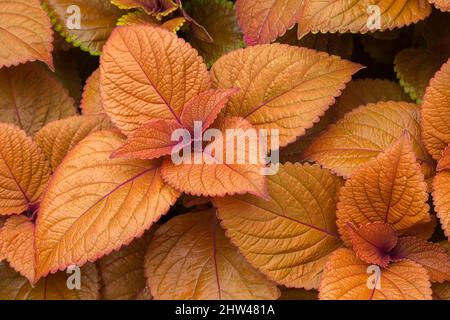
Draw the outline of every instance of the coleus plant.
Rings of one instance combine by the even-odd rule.
[[[373,1],[359,1],[351,8],[343,1],[236,1],[237,19],[245,35],[243,43],[232,3],[224,0],[158,1],[113,0],[79,1],[45,0],[41,9],[39,1],[0,1],[0,15],[18,19],[0,19],[0,26],[11,33],[10,45],[0,48],[0,92],[2,111],[0,129],[0,299],[10,299],[374,299],[444,299],[450,297],[450,264],[447,241],[443,241],[427,192],[433,190],[434,209],[445,233],[449,234],[450,129],[445,117],[450,116],[448,91],[449,65],[445,42],[426,36],[427,48],[400,51],[393,62],[400,82],[367,78],[350,80],[363,66],[338,57],[351,58],[355,43],[351,34],[313,34],[308,32],[369,32],[364,14]],[[266,153],[250,143],[235,144],[224,134],[217,139],[196,140],[196,127],[201,134],[231,130],[277,131],[282,159],[289,159],[272,175],[263,174],[266,164],[247,161],[253,153]],[[433,1],[381,1],[381,31],[409,25],[430,16]],[[93,55],[101,55],[99,66],[87,79],[82,95],[76,92],[81,80],[71,74],[76,68],[63,58],[74,50],[53,37],[51,25],[66,41]],[[179,143],[171,138],[178,129],[190,133],[183,146],[193,161],[179,164],[172,157]],[[224,163],[214,161],[229,144],[244,162]],[[80,28],[70,28],[66,22],[70,5],[77,6],[82,14]],[[433,66],[416,75],[409,68],[423,57],[433,56]],[[80,289],[70,289],[67,282],[79,266],[81,275]],[[434,1],[436,8],[448,10],[447,1]],[[380,32],[376,37],[388,39],[392,35]],[[378,270],[373,279],[367,270]],[[299,21],[298,29],[286,31]],[[82,115],[76,115],[79,101]]]

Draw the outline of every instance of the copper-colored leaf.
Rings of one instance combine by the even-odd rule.
[[[52,74],[42,66],[37,64],[27,64],[16,67],[0,69],[0,121],[15,124],[31,135],[35,133],[47,123],[55,120],[74,115],[76,111],[73,100],[68,93]]]
[[[193,97],[190,101],[187,102],[180,117],[180,120],[184,127],[194,133],[194,121],[201,121],[203,131],[210,127],[217,117],[220,112],[225,106],[231,96],[240,90],[233,88],[232,89],[216,90],[209,90],[201,93],[197,96]]]
[[[216,198],[214,202],[223,225],[232,241],[251,264],[259,269],[271,279],[281,284],[291,287],[317,288],[323,267],[329,254],[341,245],[335,222],[336,204],[339,190],[343,183],[341,179],[316,165],[285,164],[280,166],[279,171],[276,175],[268,176],[269,201],[263,200],[253,196],[245,196],[227,197],[222,199]]]
[[[98,272],[94,264],[88,264],[80,269],[81,281],[81,289],[69,289],[67,284],[70,280],[71,274],[64,272],[60,272],[51,275],[39,281],[33,286],[29,283],[29,281],[4,263],[0,263],[0,286],[2,289],[0,292],[0,300],[97,300],[99,297],[99,292],[100,286],[99,281]]]
[[[302,1],[294,0],[263,0],[259,1],[247,0],[237,0],[236,5],[237,14],[239,23],[244,33],[245,42],[249,45],[268,43],[272,42],[279,36],[283,35],[287,30],[292,28],[298,20]]]
[[[220,58],[213,66],[211,71],[214,85],[220,89],[236,87],[242,89],[238,93],[232,96],[224,111],[227,115],[240,116],[246,118],[258,129],[279,129],[281,147],[295,141],[297,137],[305,134],[306,129],[311,128],[334,102],[335,97],[339,95],[341,91],[354,73],[361,69],[361,66],[328,54],[308,49],[279,44],[252,47],[234,51]]]
[[[90,135],[77,145],[69,154],[55,172],[47,190],[43,197],[36,225],[37,274],[42,276],[73,264],[81,265],[88,261],[94,261],[138,237],[165,213],[178,197],[178,193],[164,183],[159,175],[159,162],[121,159],[110,159],[110,154],[124,142],[124,138],[117,131],[101,131]]]
[[[431,282],[437,282],[450,281],[450,258],[445,249],[439,245],[431,242],[428,242],[422,239],[414,237],[401,237],[398,241],[397,245],[391,254],[392,260],[398,260],[407,259],[415,262],[423,266],[428,271],[429,277]]]
[[[50,170],[49,165],[43,153],[23,131],[13,125],[5,124],[0,124],[0,174],[1,178],[0,185],[0,215],[19,214],[28,209],[34,204],[39,201],[40,196],[47,184],[50,174]]]
[[[344,177],[349,177],[354,170],[375,157],[400,137],[405,130],[410,133],[416,155],[421,163],[426,174],[431,171],[430,159],[421,141],[419,120],[420,116],[420,109],[418,105],[402,102],[387,101],[359,107],[322,133],[304,153],[301,158],[317,162]]]
[[[93,132],[99,131],[105,129],[111,128],[111,122],[103,115],[99,115],[97,116],[76,116],[52,122],[48,124],[37,133],[34,138],[35,142],[45,154],[50,163],[52,170],[55,171],[69,151],[78,143]]]
[[[450,238],[450,170],[445,170],[438,173],[434,179],[433,184],[433,198],[436,212],[446,236]]]
[[[395,58],[395,69],[398,78],[405,91],[409,94],[412,99],[420,103],[430,80],[438,69],[439,69],[440,63],[439,59],[428,49],[405,49],[397,54]]]
[[[171,32],[155,27],[139,25],[119,28],[114,31],[105,48],[101,61],[101,89],[103,100],[103,107],[116,125],[124,134],[129,134],[148,121],[157,119],[164,120],[178,120],[185,104],[192,98],[210,87],[210,80],[206,67],[196,51],[188,44]]]
[[[84,86],[81,103],[82,115],[92,115],[105,114],[102,104],[100,92],[100,69],[96,69],[86,81],[85,88]]]
[[[174,18],[167,21],[163,23],[153,16],[150,16],[146,13],[142,11],[133,11],[135,12],[130,12],[120,18],[117,23],[118,27],[119,26],[146,25],[159,26],[169,31],[176,32],[183,26],[186,20],[181,17]]]
[[[278,299],[279,291],[276,286],[251,267],[242,256],[240,256],[236,247],[232,246],[219,225],[213,211],[203,211],[183,215],[173,218],[156,231],[150,245],[145,264],[146,273],[150,289],[155,299],[191,299],[195,300],[210,299]]]
[[[208,32],[214,41],[212,42],[205,42],[189,33],[189,41],[199,52],[208,64],[212,64],[220,57],[228,52],[243,46],[242,35],[237,23],[236,14],[233,3],[227,0],[195,0],[188,3],[187,10],[190,16],[201,24]]]
[[[310,32],[341,32],[364,33],[371,31],[378,31],[391,30],[395,28],[406,26],[424,19],[431,13],[431,7],[426,1],[420,0],[387,0],[383,1],[363,0],[350,1],[344,0],[309,0],[304,1],[299,17],[299,38]],[[379,20],[379,26],[371,22],[377,22],[376,9],[369,7],[375,4],[380,13]]]
[[[0,230],[0,257],[3,256],[15,270],[25,277],[33,284],[35,280],[35,269],[34,224],[29,218],[23,215],[9,217],[8,219]]]
[[[53,51],[53,34],[50,20],[45,12],[41,7],[39,0],[14,0],[6,1],[0,1],[0,30],[2,30],[0,37],[0,43],[2,43],[0,50],[0,68],[13,66],[30,61],[40,60],[46,63],[53,69],[52,49]]]
[[[93,55],[100,55],[102,51],[103,46],[110,35],[122,13],[118,8],[111,4],[110,0],[92,0],[88,1],[82,0],[44,0],[56,29],[68,42],[83,50],[88,52]]]
[[[148,232],[141,238],[137,239],[128,246],[124,247],[118,252],[114,252],[99,260],[97,264],[102,282],[101,294],[102,300],[135,300],[144,290],[146,286],[146,280],[144,272],[144,259],[153,232]]]
[[[443,151],[450,142],[450,91],[447,86],[450,82],[450,60],[443,65],[430,82],[423,99],[422,110],[423,139],[426,146],[431,155],[437,160],[439,160]]]
[[[403,261],[391,264],[386,269],[379,269],[380,273],[378,278],[374,270],[368,269],[370,265],[358,259],[354,253],[348,249],[340,249],[333,253],[326,265],[319,290],[319,298],[322,300],[431,300],[432,293],[426,270],[417,263],[410,261]],[[377,290],[377,282],[381,288]]]
[[[450,1],[448,0],[428,0],[428,1],[436,6],[436,8],[440,9],[442,11],[450,11]]]
[[[450,170],[450,144],[444,151],[442,154],[442,156],[438,162],[436,170],[439,171]]]
[[[346,223],[352,223],[359,227],[368,223],[380,221],[391,225],[400,233],[414,225],[429,221],[429,207],[427,203],[428,197],[426,186],[422,172],[414,154],[409,136],[405,133],[401,138],[379,155],[356,170],[341,190],[337,213],[337,223],[341,236],[347,242],[349,237],[346,227]]]
[[[200,151],[194,148],[189,158],[191,163],[182,162],[178,164],[174,163],[171,158],[166,158],[162,165],[161,174],[164,180],[178,190],[192,195],[210,197],[238,194],[250,193],[264,198],[267,193],[265,176],[263,175],[265,166],[258,158],[254,164],[250,161],[252,157],[260,154],[258,137],[254,135],[255,139],[251,138],[254,128],[244,119],[236,117],[224,117],[217,122],[217,128],[222,134]],[[234,158],[227,159],[230,148],[234,148]],[[237,130],[235,136],[226,134],[227,129]],[[249,132],[250,139],[246,139]],[[200,161],[195,159],[200,157]]]
[[[352,223],[347,223],[346,227],[353,249],[358,257],[369,264],[376,264],[380,266],[385,267],[390,263],[390,252],[396,245],[398,240],[395,229],[391,226],[383,222],[375,222],[373,223],[369,223],[356,228]]]
[[[411,100],[400,85],[394,82],[388,80],[374,79],[360,79],[353,81],[351,81],[343,91],[341,96],[337,99],[336,104],[333,108],[339,118],[342,118],[345,114],[350,112],[360,106],[372,103],[375,103],[383,101],[403,101],[410,102]]]

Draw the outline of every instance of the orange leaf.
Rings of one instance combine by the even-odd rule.
[[[0,51],[0,68],[4,67],[8,67],[31,61],[39,60],[45,62],[51,68],[53,68],[52,50],[53,34],[50,20],[45,12],[41,7],[39,0],[13,0],[9,1],[1,1],[0,6],[0,28],[2,31],[0,38],[2,45]]]
[[[61,36],[76,47],[80,47],[81,50],[86,51],[93,55],[100,55],[103,47],[123,12],[113,5],[107,0],[93,0],[89,1],[81,0],[45,0],[45,4],[56,30],[61,34]],[[72,6],[77,6],[79,9],[79,25],[76,25],[76,17],[73,22],[73,18],[78,12],[74,10]]]
[[[444,12],[446,11],[450,11],[450,1],[448,0],[427,0],[431,3],[435,5],[435,7],[439,9]]]
[[[266,180],[263,174],[264,165],[258,157],[256,163],[251,163],[250,158],[259,155],[259,141],[256,134],[252,140],[251,135],[256,132],[247,120],[236,117],[226,117],[218,120],[216,127],[222,134],[201,151],[194,148],[189,158],[190,162],[174,163],[171,158],[165,158],[161,170],[161,175],[165,181],[179,191],[197,196],[214,197],[227,195],[250,193],[264,198],[267,192],[266,187]],[[227,129],[241,130],[241,132],[235,130],[236,135],[228,137]],[[234,150],[234,158],[229,161],[227,157],[230,150]],[[183,154],[183,159],[188,157]]]
[[[46,278],[39,281],[33,286],[29,283],[29,281],[4,263],[0,263],[0,286],[2,289],[0,292],[0,300],[97,300],[99,297],[100,281],[98,276],[98,272],[94,264],[88,264],[80,269],[81,277],[81,290],[70,290],[67,285],[71,273],[61,272],[50,275]]]
[[[105,129],[109,129],[112,126],[109,120],[103,115],[96,116],[76,116],[52,122],[48,124],[37,133],[34,138],[35,142],[45,154],[50,163],[53,172],[58,167],[64,158],[72,148],[91,133]]]
[[[184,107],[181,115],[180,120],[184,127],[194,133],[194,121],[201,121],[203,131],[210,127],[217,117],[220,112],[225,106],[231,96],[240,90],[233,88],[234,89],[214,90],[210,90],[203,92],[189,100]]]
[[[2,239],[0,246],[0,256],[3,256],[9,263],[12,268],[13,268],[30,281],[33,285],[35,281],[35,258],[34,235],[34,223],[27,217],[23,215],[9,217],[6,221],[4,225],[0,230],[0,239]]]
[[[360,70],[363,66],[323,53],[308,49],[279,44],[252,47],[234,51],[220,58],[213,66],[211,70],[214,86],[220,89],[231,88],[241,88],[240,92],[232,96],[224,111],[225,115],[238,116],[248,119],[257,129],[278,129],[280,137],[280,146],[285,146],[305,134],[306,129],[311,128],[333,103],[353,74]]]
[[[435,75],[430,82],[423,99],[422,110],[422,116],[423,138],[425,144],[428,150],[435,160],[439,160],[444,150],[450,142],[450,91],[447,86],[450,82],[450,58]]]
[[[432,293],[426,270],[418,264],[409,260],[393,263],[384,269],[380,269],[381,272],[378,279],[376,274],[368,268],[370,265],[358,259],[354,253],[348,249],[338,249],[331,256],[325,267],[322,277],[321,285],[319,289],[319,299],[324,300],[431,300]],[[377,282],[380,286],[379,290],[376,286]]]
[[[409,135],[405,133],[401,138],[379,155],[356,170],[341,190],[337,213],[337,224],[342,238],[348,243],[349,239],[346,224],[350,222],[359,227],[372,222],[382,222],[390,224],[401,234],[405,230],[419,223],[430,221],[427,190],[423,175],[417,162],[412,147]]]
[[[336,204],[339,190],[343,184],[343,180],[316,165],[286,164],[280,166],[278,173],[272,176],[268,176],[268,185],[269,197],[268,201],[250,195],[221,198],[215,198],[214,203],[218,210],[218,215],[231,240],[250,263],[276,282],[291,287],[317,288],[322,270],[328,256],[332,252],[342,244],[337,233],[335,221]]]
[[[416,156],[422,162],[424,171],[429,175],[431,171],[430,159],[421,141],[419,120],[420,116],[420,107],[415,104],[401,102],[387,101],[360,107],[349,113],[342,119],[322,133],[308,149],[302,154],[302,159],[318,162],[320,164],[338,174],[348,178],[355,169],[366,163],[376,156],[399,138],[405,130],[411,135]]]
[[[113,121],[123,133],[130,134],[139,127],[150,120],[175,120],[179,122],[179,118],[186,103],[201,92],[210,88],[210,80],[206,67],[196,51],[188,44],[173,33],[156,27],[142,25],[117,28],[106,45],[101,60],[101,75],[100,83],[104,108]]]
[[[450,258],[443,247],[431,242],[428,242],[422,239],[414,237],[403,237],[398,240],[397,245],[391,253],[392,260],[400,260],[407,259],[415,262],[423,266],[428,272],[431,282],[437,282],[450,281]]]
[[[347,231],[354,250],[357,256],[362,260],[370,264],[376,264],[382,267],[386,267],[390,261],[390,252],[396,245],[398,240],[395,229],[388,224],[381,222],[376,222],[363,225],[360,227],[356,227],[351,223],[346,224]]]
[[[151,120],[131,133],[128,137],[127,142],[117,150],[113,152],[112,157],[114,158],[119,157],[123,157],[143,159],[154,159],[171,154],[178,142],[179,141],[172,141],[172,135],[173,131],[183,128],[176,121],[162,120],[156,119],[158,120]]]
[[[446,236],[450,238],[450,170],[445,170],[438,173],[434,179],[433,184],[433,198],[436,212]]]
[[[411,227],[406,229],[402,232],[404,236],[412,236],[420,238],[425,240],[429,240],[435,232],[438,223],[437,219],[435,215],[430,215],[431,220],[428,222],[418,223]],[[430,193],[429,189],[426,191]]]
[[[299,19],[300,8],[303,1],[293,0],[264,0],[260,1],[244,0],[237,0],[236,5],[236,9],[239,23],[245,35],[244,38],[247,45],[251,45],[269,43],[273,41],[279,36],[283,35],[287,30],[292,28],[296,24]]]
[[[397,54],[394,61],[396,73],[401,85],[403,86],[405,91],[409,94],[411,98],[419,103],[421,103],[426,89],[430,80],[439,68],[441,63],[437,57],[429,49],[405,49]]]
[[[13,125],[5,124],[0,124],[0,174],[1,178],[0,191],[0,215],[20,214],[39,201],[41,194],[46,186],[50,175],[50,168],[45,156],[41,151],[23,131]]]
[[[178,216],[173,218],[157,230],[152,240],[146,257],[145,268],[149,286],[155,299],[195,300],[214,299],[222,300],[237,299],[276,299],[280,296],[277,287],[251,267],[243,257],[239,255],[237,248],[231,245],[218,223],[213,211],[203,211]]]
[[[118,26],[146,25],[158,26],[172,32],[177,32],[184,24],[186,20],[180,17],[174,18],[163,23],[153,16],[149,16],[146,12],[140,11],[133,11],[135,12],[130,12],[120,18],[117,23]]]
[[[442,154],[442,156],[439,161],[437,167],[437,171],[439,171],[450,170],[450,144],[444,151]]]
[[[430,15],[431,11],[431,7],[426,1],[420,0],[387,0],[383,1],[363,0],[352,1],[342,0],[309,0],[303,2],[299,18],[299,29],[298,34],[299,38],[311,32],[315,33],[320,32],[341,32],[364,33],[371,31],[381,31],[390,30],[412,24],[424,19]],[[377,22],[376,9],[380,12],[379,21],[380,25],[371,24],[372,21]],[[377,8],[371,8],[371,5],[376,5]]]
[[[102,104],[100,92],[100,69],[96,69],[86,81],[85,87],[84,87],[82,96],[81,107],[83,115],[90,115],[105,114]]]
[[[94,261],[138,237],[165,213],[178,197],[178,193],[162,181],[158,161],[151,161],[120,159],[110,159],[111,153],[124,143],[124,139],[117,131],[101,131],[90,135],[77,145],[68,155],[56,171],[42,200],[36,224],[37,271],[39,277],[74,264],[82,265],[88,261]]]
[[[2,110],[0,117],[0,122],[6,122],[15,124],[31,135],[35,133],[47,123],[56,120],[75,115],[76,111],[73,100],[69,95],[67,91],[62,85],[52,74],[41,65],[35,64],[27,64],[16,67],[0,69],[0,110]]]
[[[400,85],[394,82],[388,80],[374,79],[358,79],[349,83],[342,93],[342,94],[337,100],[336,104],[333,108],[336,112],[339,118],[342,118],[345,114],[350,112],[360,106],[372,103],[375,103],[383,101],[403,101],[410,102],[411,100]]]
[[[432,284],[433,296],[433,300],[450,300],[450,282],[445,282],[443,283],[434,283]],[[439,245],[445,249],[448,255],[450,255],[450,243],[446,240],[439,243]]]
[[[119,252],[114,252],[99,260],[97,264],[103,285],[101,289],[101,295],[103,300],[134,300],[145,290],[146,284],[146,279],[144,273],[144,259],[153,232],[148,232],[142,238],[134,240],[129,246],[123,247]]]

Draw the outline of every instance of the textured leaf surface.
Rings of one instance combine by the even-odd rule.
[[[146,25],[159,26],[169,31],[176,32],[183,26],[186,20],[181,17],[174,18],[167,21],[163,23],[153,16],[149,16],[146,12],[142,11],[133,11],[135,12],[130,12],[120,18],[117,23],[118,27],[119,26]]]
[[[210,88],[210,79],[205,65],[195,49],[172,33],[162,29],[149,26],[132,26],[116,29],[107,44],[105,48],[101,63],[101,86],[104,108],[113,121],[123,133],[128,134],[150,120],[178,120],[185,104],[196,95]]]
[[[244,38],[247,45],[251,45],[267,43],[274,41],[277,37],[282,35],[289,29],[293,27],[298,20],[302,1],[294,0],[264,0],[260,1],[244,0],[237,0],[236,5],[237,14],[239,23],[244,33]]]
[[[353,249],[358,257],[362,260],[370,264],[376,264],[380,266],[385,267],[390,263],[390,252],[396,245],[398,240],[395,229],[388,224],[381,222],[376,222],[374,223],[370,223],[357,228],[350,223],[346,225]]]
[[[274,44],[247,48],[231,52],[218,60],[212,67],[212,76],[214,85],[220,89],[236,87],[242,89],[231,98],[224,112],[228,115],[239,116],[246,118],[258,129],[278,129],[280,136],[280,145],[284,146],[291,142],[295,141],[298,136],[305,134],[305,130],[313,126],[331,105],[354,73],[361,69],[361,66],[328,54],[302,48],[279,44]]]
[[[16,272],[5,263],[0,263],[0,286],[2,289],[0,292],[0,300],[98,300],[100,285],[99,283],[98,272],[94,264],[88,264],[81,269],[81,290],[69,290],[67,284],[68,278],[72,275],[65,272],[58,272],[38,281],[33,287],[28,280]]]
[[[243,46],[242,34],[237,23],[236,14],[233,3],[226,0],[194,0],[188,4],[187,10],[190,16],[201,24],[208,32],[214,41],[212,43],[203,41],[193,36],[189,36],[189,41],[199,52],[208,64],[212,64],[223,55],[228,52]]]
[[[445,170],[438,173],[434,179],[433,184],[433,198],[436,211],[440,221],[442,227],[447,237],[450,237],[450,170]]]
[[[439,9],[442,11],[450,11],[450,1],[448,0],[429,0],[429,2],[433,4]]]
[[[360,107],[348,114],[334,125],[330,127],[322,134],[314,142],[303,154],[301,158],[317,162],[344,177],[349,177],[355,169],[375,157],[400,137],[406,129],[411,136],[415,152],[418,159],[424,166],[425,173],[430,170],[428,163],[430,160],[421,141],[420,126],[420,109],[418,105],[402,102],[387,101]]]
[[[101,294],[102,300],[135,300],[145,289],[147,283],[144,272],[144,258],[148,248],[149,241],[151,238],[151,232],[145,234],[142,238],[137,239],[128,246],[124,247],[118,252],[114,252],[99,260],[97,264],[102,282]]]
[[[430,80],[439,68],[440,62],[430,50],[426,49],[406,49],[397,54],[394,62],[395,64],[395,70],[400,83],[413,100],[421,102],[426,89]]]
[[[268,176],[269,201],[263,200],[253,196],[240,196],[215,199],[214,203],[218,210],[218,215],[231,240],[251,264],[259,269],[271,279],[281,284],[292,287],[318,288],[319,278],[328,255],[341,245],[335,223],[335,216],[336,204],[339,190],[342,185],[342,180],[328,171],[317,166],[294,164],[286,164],[280,166],[279,172],[273,176]]]
[[[2,43],[0,50],[0,68],[7,67],[30,61],[40,60],[46,63],[52,68],[53,64],[52,52],[53,48],[53,34],[50,21],[45,11],[41,8],[39,0],[19,0],[5,1],[0,1],[0,28],[2,31],[0,35],[0,43]]]
[[[403,101],[410,102],[411,100],[400,85],[394,82],[388,80],[374,79],[358,79],[349,83],[342,93],[342,94],[337,100],[336,104],[333,108],[339,118],[342,118],[345,114],[350,112],[360,106],[383,101]]]
[[[155,299],[179,299],[188,300],[217,299],[221,300],[240,299],[278,299],[279,291],[276,286],[250,266],[226,237],[219,225],[213,211],[203,211],[175,217],[156,231],[150,245],[145,264],[146,273],[149,286]]]
[[[407,259],[415,262],[423,266],[427,270],[431,282],[437,282],[450,281],[450,258],[444,248],[437,244],[425,241],[425,240],[413,237],[404,237],[399,239],[397,245],[391,254],[394,259]]]
[[[55,171],[69,151],[78,143],[90,134],[97,131],[111,128],[111,123],[105,116],[100,115],[98,116],[76,116],[52,122],[48,124],[35,135],[34,140],[45,154],[50,163],[52,170]]]
[[[19,214],[26,210],[33,204],[39,201],[40,196],[47,184],[50,174],[50,170],[49,165],[43,153],[23,131],[13,125],[5,124],[0,124],[0,215]]]
[[[450,82],[450,60],[443,65],[430,82],[424,97],[422,107],[422,116],[423,138],[425,145],[432,156],[437,160],[439,160],[443,151],[450,142],[450,91],[448,85]]]
[[[133,238],[138,237],[165,213],[178,197],[178,193],[164,183],[159,174],[159,162],[153,161],[110,159],[111,152],[118,148],[125,141],[117,131],[102,131],[90,135],[73,149],[56,171],[42,200],[36,226],[36,247],[39,253],[37,271],[39,276],[64,268],[72,264],[82,265],[88,261],[93,261],[130,242]]]
[[[166,158],[163,163],[161,173],[164,180],[176,189],[182,192],[197,196],[214,197],[227,195],[250,193],[264,198],[267,193],[266,179],[263,174],[264,164],[258,160],[254,163],[249,162],[253,155],[259,155],[258,140],[246,139],[246,132],[255,132],[249,122],[241,118],[235,117],[226,117],[218,120],[216,127],[222,134],[209,144],[202,151],[194,149],[191,154],[190,163],[175,164],[171,158]],[[243,130],[237,133],[236,137],[228,137],[226,133],[228,129]],[[234,147],[234,158],[227,160],[227,154]],[[199,160],[195,159],[200,156]]]
[[[362,0],[351,1],[345,0],[309,0],[303,2],[299,18],[299,38],[310,32],[316,33],[319,32],[341,32],[364,33],[375,30],[378,31],[391,30],[395,28],[406,26],[424,19],[431,13],[431,7],[426,1],[418,0],[388,0],[384,1]],[[369,23],[373,13],[368,12],[369,5],[378,5],[380,12],[380,29],[368,29],[374,27]]]
[[[96,69],[86,81],[85,88],[84,86],[81,103],[82,115],[90,115],[105,114],[102,104],[100,92],[100,69]]]
[[[7,219],[4,225],[0,230],[0,257],[4,257],[15,270],[25,277],[32,283],[34,283],[35,277],[35,269],[34,224],[29,218],[24,215],[17,216],[13,216]]]
[[[111,4],[110,0],[92,0],[88,1],[82,0],[44,0],[47,6],[55,28],[66,40],[75,46],[94,55],[100,55],[102,51],[103,46],[110,35],[122,13],[118,8]],[[77,12],[69,10],[75,5],[79,7],[80,11],[80,28],[75,27],[69,28],[68,18],[72,24],[73,16]]]
[[[76,111],[73,100],[68,93],[52,74],[42,66],[37,64],[27,64],[16,67],[0,69],[0,121],[15,124],[31,135],[35,133],[47,123],[55,120],[74,115]]]
[[[400,233],[410,227],[430,220],[429,211],[427,190],[423,175],[417,162],[408,135],[404,134],[401,138],[379,155],[356,170],[341,190],[337,213],[337,224],[342,238],[347,242],[348,236],[346,224],[350,222],[357,226],[361,226],[371,222],[379,221],[390,224]]]
[[[348,249],[339,249],[333,253],[326,265],[322,278],[319,296],[320,300],[431,300],[431,294],[430,283],[428,279],[427,271],[419,265],[411,261],[403,261],[391,264],[389,267],[381,270],[380,283],[382,289],[369,289],[368,283],[373,284],[368,277],[376,275],[367,271],[368,264],[358,259],[354,253]]]

